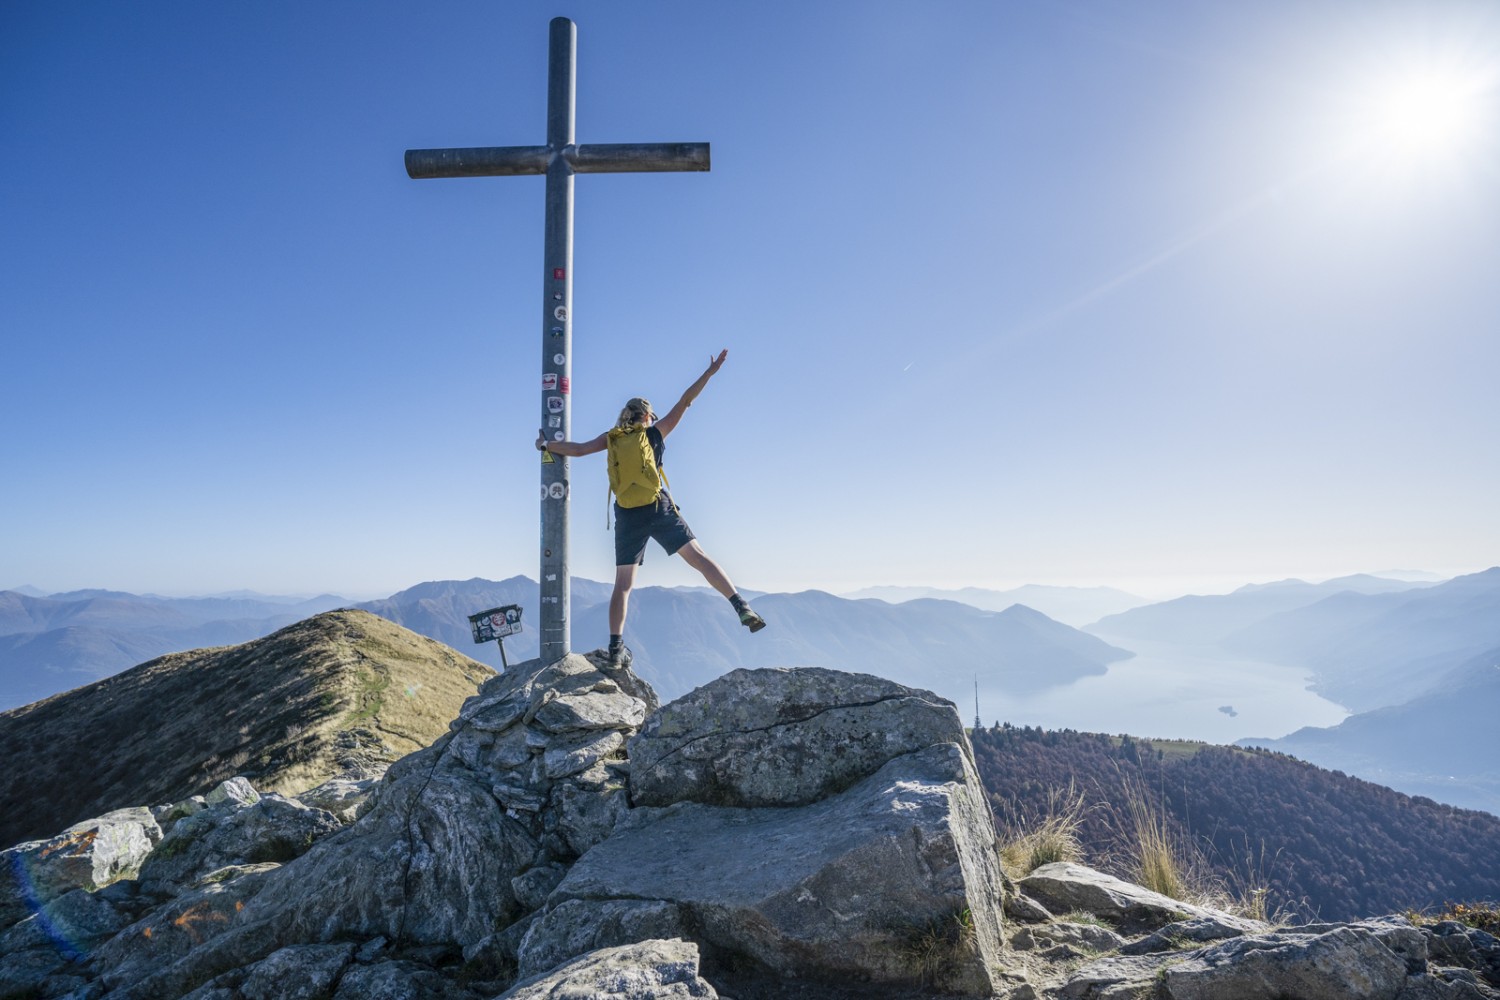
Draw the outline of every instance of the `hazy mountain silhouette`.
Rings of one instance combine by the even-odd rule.
[[[626,638],[635,656],[635,668],[665,698],[672,699],[736,667],[783,666],[839,666],[856,656],[884,671],[884,676],[966,701],[972,698],[975,674],[989,690],[1029,691],[1104,672],[1107,664],[1134,655],[1021,606],[997,614],[952,601],[922,600],[896,605],[874,600],[853,601],[823,592],[757,595],[754,604],[774,625],[751,638],[722,597],[709,589],[645,587],[632,592]],[[527,611],[522,635],[506,639],[506,655],[512,663],[537,655],[535,624],[538,584],[522,575],[498,582],[481,580],[428,582],[385,599],[358,605],[415,631],[443,641],[498,667],[496,646],[474,647],[467,616],[490,607],[519,602]],[[608,640],[608,601],[611,585],[573,577],[572,646],[581,651],[604,647]]]
[[[1359,711],[1400,703],[1445,683],[1445,674],[1500,644],[1500,566],[1421,589],[1388,593],[1344,593],[1252,623],[1224,638],[1223,645],[1235,651],[1314,671],[1319,693]]]
[[[10,591],[0,592],[0,712],[105,677],[157,656],[186,649],[233,644],[257,638],[316,613],[348,602],[331,594],[312,599],[166,598],[102,590],[82,590],[40,597]]]
[[[1405,703],[1354,715],[1333,728],[1306,727],[1280,739],[1242,739],[1239,744],[1283,751],[1323,767],[1357,774],[1400,791],[1500,815],[1500,773],[1496,769],[1500,749],[1500,647],[1476,657],[1446,675],[1440,687]]]
[[[925,598],[957,601],[985,610],[1002,611],[1017,603],[1036,610],[1057,621],[1075,627],[1081,627],[1107,616],[1151,603],[1147,599],[1110,587],[1073,587],[1038,585],[1026,585],[1009,590],[995,590],[973,587],[950,589],[927,587],[876,586],[841,595],[850,599],[880,599],[894,604]]]
[[[1248,585],[1226,595],[1191,595],[1134,609],[1106,617],[1086,627],[1086,631],[1112,639],[1136,638],[1188,644],[1214,643],[1271,615],[1305,606],[1347,590],[1363,594],[1377,594],[1405,591],[1424,587],[1428,584],[1356,575],[1314,584],[1299,580],[1287,580],[1268,584]]]

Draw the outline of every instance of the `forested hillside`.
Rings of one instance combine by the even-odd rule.
[[[980,771],[1000,824],[1035,820],[1073,788],[1084,800],[1078,829],[1089,863],[1131,877],[1134,833],[1131,799],[1153,808],[1169,832],[1233,891],[1267,887],[1269,908],[1297,916],[1339,920],[1439,906],[1448,901],[1500,900],[1500,818],[1412,797],[1274,752],[1173,741],[1153,743],[1128,737],[1004,726],[974,731],[973,742]]]

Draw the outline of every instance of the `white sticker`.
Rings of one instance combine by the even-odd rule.
[[[565,440],[565,434],[561,431],[557,431],[554,435],[554,441],[561,442]]]
[[[563,483],[555,482],[550,485],[548,489],[549,497],[553,499],[562,499],[565,494],[565,488]]]
[[[556,391],[558,386],[558,375],[555,373],[544,373],[542,376],[542,389],[545,391]]]
[[[555,429],[561,427],[561,416],[548,416],[547,421],[548,427]]]
[[[559,322],[565,322],[567,319],[567,307],[559,305],[553,311],[553,318]]]
[[[545,484],[541,486],[541,499],[547,499],[548,495],[548,489]]]
[[[559,396],[549,396],[547,399],[547,408],[550,414],[561,414],[565,408],[565,401],[563,397]]]
[[[549,582],[554,582],[558,579],[556,574],[548,574],[545,579]]]
[[[554,363],[560,366],[564,364],[566,359],[564,354],[560,353],[556,353],[553,357]]]

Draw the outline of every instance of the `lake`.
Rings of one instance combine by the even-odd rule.
[[[1309,677],[1306,669],[1247,659],[1210,648],[1159,643],[1100,635],[1107,643],[1136,652],[1136,657],[1110,665],[1108,672],[1029,696],[980,690],[980,713],[986,726],[997,721],[1055,729],[1129,734],[1134,736],[1199,740],[1222,744],[1248,737],[1279,737],[1305,726],[1334,726],[1349,715],[1347,710],[1308,689]],[[970,712],[960,702],[960,715],[968,721]],[[1220,710],[1221,706],[1233,708],[1235,715]]]

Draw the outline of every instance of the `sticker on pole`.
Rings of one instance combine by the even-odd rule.
[[[547,419],[547,427],[553,429],[560,428],[562,422],[560,416],[549,416]]]
[[[553,269],[552,276],[554,280],[565,280],[565,268],[558,267]]]
[[[550,331],[551,336],[556,337],[561,337],[564,332],[564,328],[560,326],[553,326]]]
[[[559,305],[554,309],[552,314],[554,319],[559,322],[565,322],[568,317],[567,307]]]
[[[558,414],[564,413],[565,405],[565,400],[560,396],[549,396],[547,399],[547,408],[549,413]]]
[[[564,364],[566,360],[564,353],[556,353],[553,357],[554,363],[560,366]]]
[[[548,496],[552,499],[560,499],[564,498],[566,492],[565,485],[560,482],[554,482],[547,488]]]
[[[510,605],[492,609],[468,616],[474,641],[477,644],[498,640],[503,637],[519,633],[522,629],[521,623],[522,609],[517,605]]]
[[[552,392],[558,390],[558,375],[555,373],[544,373],[542,376],[542,390]]]

